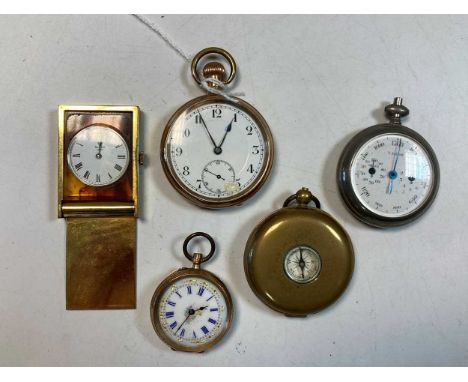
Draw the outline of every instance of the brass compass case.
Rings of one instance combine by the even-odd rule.
[[[440,181],[440,171],[438,161],[433,149],[427,141],[419,134],[413,130],[405,126],[401,125],[400,118],[409,114],[409,110],[402,104],[402,99],[398,96],[392,104],[388,105],[385,110],[390,119],[390,123],[381,124],[369,127],[359,133],[350,140],[344,149],[338,162],[337,169],[337,182],[340,193],[346,205],[352,214],[360,221],[371,226],[379,228],[387,228],[401,226],[412,222],[421,217],[431,206],[437,194]],[[353,164],[356,160],[359,150],[369,142],[379,137],[385,137],[390,135],[402,137],[404,139],[409,139],[419,145],[428,159],[432,172],[433,179],[425,199],[415,210],[402,216],[383,216],[375,212],[371,211],[369,207],[360,200],[353,186],[352,181],[353,174],[352,170]]]
[[[342,226],[331,216],[320,209],[320,203],[307,189],[303,188],[286,200],[283,207],[258,224],[251,234],[247,242],[244,255],[244,269],[249,285],[258,298],[269,307],[288,316],[305,316],[325,308],[337,300],[345,290],[351,279],[354,267],[354,252],[350,238]],[[288,261],[296,262],[298,272],[292,276],[288,270]],[[295,249],[299,249],[290,260],[290,255]],[[310,202],[315,202],[315,208],[308,206]],[[309,277],[303,273],[309,268]],[[306,258],[305,251],[313,255]],[[295,200],[296,204],[290,205]]]
[[[58,217],[67,219],[66,262],[66,309],[133,309],[136,305],[136,219],[138,215],[138,165],[140,161],[138,147],[139,111],[138,106],[81,106],[61,105],[59,110],[58,169]],[[101,169],[105,160],[112,165],[107,172],[98,173],[91,168],[94,164]],[[94,141],[92,137],[99,137],[100,142]],[[112,140],[117,140],[119,144],[113,145]]]
[[[274,146],[272,134],[266,121],[258,111],[250,104],[236,97],[230,96],[226,97],[218,94],[211,94],[198,97],[186,103],[177,110],[168,122],[164,130],[161,141],[160,157],[163,169],[170,183],[180,194],[193,203],[201,207],[214,209],[240,205],[255,194],[264,185],[271,171],[274,157]],[[215,115],[215,111],[222,110],[229,112],[237,110],[237,115],[243,115],[252,122],[262,144],[259,151],[258,146],[248,147],[237,147],[238,151],[245,150],[253,150],[263,158],[263,162],[249,181],[245,184],[241,184],[237,178],[238,172],[245,173],[246,169],[232,168],[229,163],[232,158],[224,152],[222,146],[227,134],[232,135],[231,130],[245,129],[250,127],[242,125],[237,126],[237,121],[233,126],[233,121],[227,126],[221,143],[212,137],[216,132],[210,131],[208,127],[209,123],[206,116],[202,117],[200,112],[213,111],[213,121],[221,115]],[[176,140],[188,139],[190,132],[182,125],[190,118],[195,118],[199,121],[196,127],[200,134],[206,134],[206,142],[211,145],[210,138],[214,148],[208,159],[209,163],[223,163],[235,176],[217,189],[212,192],[203,192],[210,188],[202,177],[209,169],[207,164],[199,176],[198,188],[180,174],[188,174],[188,167],[192,171],[192,163],[188,162],[181,165],[176,162],[175,157],[179,155],[176,150],[182,155],[182,148],[172,146]],[[218,90],[234,80],[237,72],[236,64],[232,56],[222,48],[207,48],[198,53],[192,61],[192,76],[198,84],[204,83],[206,88]],[[230,64],[230,72],[227,77],[223,64],[216,59],[222,57]],[[205,147],[193,146],[188,146],[190,152],[206,152]],[[201,72],[198,71],[198,65],[203,59],[208,61]],[[224,179],[222,174],[210,172],[214,176]],[[252,136],[252,129],[247,134]],[[183,129],[177,134],[177,129]]]

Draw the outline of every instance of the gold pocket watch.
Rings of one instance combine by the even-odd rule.
[[[136,307],[136,265],[135,261],[136,247],[136,218],[138,214],[138,164],[142,164],[142,155],[138,150],[139,108],[135,106],[67,106],[63,105],[59,107],[58,194],[58,216],[67,219],[66,257],[66,309],[128,309]]]
[[[215,243],[211,236],[202,232],[197,232],[188,236],[184,242],[183,247],[184,254],[193,264],[192,268],[182,268],[172,273],[162,281],[155,291],[151,303],[150,313],[153,326],[159,338],[174,350],[189,352],[202,352],[212,347],[224,337],[230,328],[233,315],[233,306],[230,294],[223,282],[211,272],[199,268],[201,264],[211,259],[215,251]],[[205,237],[210,243],[211,249],[208,255],[197,253],[190,254],[187,248],[190,241],[197,237]]]
[[[207,208],[222,208],[241,204],[255,194],[265,182],[270,174],[274,154],[273,139],[268,124],[259,112],[251,105],[239,98],[217,94],[211,94],[196,98],[181,106],[169,120],[164,130],[161,142],[161,160],[164,171],[170,182],[177,191],[190,201],[199,206]],[[224,49],[212,47],[202,50],[193,58],[191,66],[192,76],[198,84],[204,84],[205,88],[220,93],[220,87],[228,85],[235,79],[237,70],[234,58]],[[228,75],[223,64],[218,58],[224,59],[231,67]],[[203,60],[205,64],[200,72],[199,67]]]
[[[354,266],[354,255],[352,243],[344,228],[331,216],[320,209],[320,203],[307,188],[303,188],[286,200],[282,208],[266,218],[252,232],[247,242],[244,255],[244,270],[250,286],[258,298],[269,307],[288,316],[305,316],[325,308],[337,300],[345,290],[351,279]],[[308,206],[311,202],[315,203],[315,209]]]

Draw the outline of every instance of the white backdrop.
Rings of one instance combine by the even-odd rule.
[[[0,233],[0,365],[468,365],[468,278],[466,193],[468,85],[468,17],[396,16],[149,16],[190,55],[207,46],[222,46],[231,52],[238,62],[240,77],[236,90],[246,92],[245,100],[257,107],[269,122],[276,142],[276,161],[270,181],[252,201],[237,209],[207,212],[188,203],[171,188],[163,173],[158,155],[160,138],[167,119],[182,103],[202,93],[189,76],[187,64],[151,31],[132,16],[0,16],[0,179],[1,210]],[[56,218],[57,150],[57,104],[136,104],[142,108],[142,146],[149,160],[141,173],[142,216],[138,225],[138,309],[125,311],[65,311],[65,221]],[[356,257],[355,275],[347,291],[336,304],[321,313],[302,319],[287,318],[267,309],[250,291],[242,267],[244,243],[258,221],[280,207],[285,198],[302,186],[308,186],[320,200],[324,209],[344,224],[354,242]],[[420,220],[407,227],[389,231],[371,229],[350,216],[337,193],[335,169],[338,156],[349,138],[365,127],[385,121],[382,107],[400,95],[412,113],[404,122],[427,138],[437,154],[441,165],[441,187],[433,208]],[[213,234],[220,250],[207,268],[221,277],[231,290],[235,304],[235,322],[228,337],[217,347],[202,355],[173,353],[154,334],[149,317],[149,303],[155,287],[171,270],[187,264],[180,249],[185,236],[199,229]]]

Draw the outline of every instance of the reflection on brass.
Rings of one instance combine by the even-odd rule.
[[[138,166],[143,157],[138,150],[139,108],[135,106],[79,106],[61,105],[59,109],[58,162],[58,216],[67,218],[67,242],[66,269],[67,309],[132,309],[136,306],[135,291],[136,218],[138,215]],[[68,166],[67,157],[68,146],[75,134],[91,125],[100,125],[112,128],[122,136],[131,152],[131,161],[124,175],[117,181],[107,186],[95,187],[84,184],[76,177]]]
[[[77,202],[73,203],[67,202],[62,203],[62,212],[64,217],[83,216],[96,216],[100,215],[107,216],[118,216],[122,215],[133,216],[135,209],[134,203],[116,202]]]
[[[336,301],[344,291],[351,279],[354,266],[354,254],[351,240],[342,226],[332,217],[320,209],[318,200],[306,189],[302,189],[288,199],[285,207],[275,212],[260,223],[251,234],[246,245],[244,257],[244,267],[247,279],[253,291],[261,301],[271,308],[290,316],[302,316],[319,311]],[[312,281],[308,283],[296,283],[288,277],[284,269],[284,258],[294,247],[305,246],[313,249],[320,256],[321,262],[320,274]],[[316,203],[315,209],[308,206],[311,201]],[[296,204],[290,205],[295,200]]]
[[[138,167],[139,159],[138,142],[139,108],[135,106],[79,106],[61,105],[59,109],[58,172],[58,215],[62,218],[62,204],[68,202],[124,202],[134,204],[134,216],[138,216]],[[125,174],[120,180],[106,187],[94,187],[86,185],[76,178],[68,166],[66,157],[69,143],[76,133],[93,124],[102,124],[112,128],[122,135],[131,153],[131,161]]]
[[[132,217],[119,217],[81,218],[69,218],[67,222],[67,253],[66,266],[67,272],[66,303],[67,309],[134,309],[136,304],[135,289],[135,281],[136,225],[136,219]]]

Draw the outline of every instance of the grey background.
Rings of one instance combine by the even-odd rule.
[[[166,121],[181,104],[202,93],[189,76],[187,63],[146,27],[129,15],[111,16],[0,16],[0,191],[1,199],[0,244],[0,365],[468,365],[468,281],[466,191],[467,187],[468,21],[467,17],[433,16],[148,16],[190,54],[211,45],[227,48],[238,61],[240,77],[235,90],[246,92],[245,100],[256,106],[270,123],[277,145],[277,156],[271,179],[255,199],[237,209],[207,212],[189,204],[173,190],[165,178],[158,158],[160,137]],[[57,104],[138,104],[143,111],[142,144],[149,162],[141,172],[142,215],[138,225],[138,309],[133,311],[66,312],[65,307],[65,221],[56,218],[57,150]],[[347,228],[356,249],[355,277],[339,302],[321,313],[302,319],[289,319],[267,309],[254,296],[245,280],[242,264],[244,244],[256,222],[282,205],[283,200],[302,186],[309,186],[324,207]],[[355,220],[346,210],[336,190],[335,167],[340,152],[350,137],[365,127],[385,121],[382,108],[396,96],[402,96],[412,115],[404,122],[427,138],[437,154],[441,165],[441,187],[433,208],[419,221],[407,227],[389,231],[371,229]],[[199,356],[172,352],[155,336],[149,318],[149,303],[155,287],[170,271],[187,263],[180,252],[184,237],[195,230],[206,230],[216,238],[220,250],[207,268],[220,276],[231,290],[236,307],[235,323],[228,337],[213,350]]]

